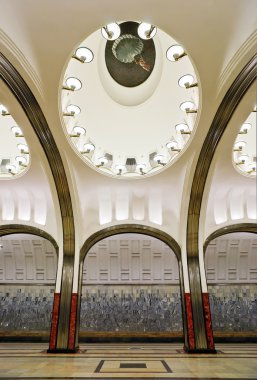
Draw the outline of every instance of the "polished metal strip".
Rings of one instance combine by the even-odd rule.
[[[207,349],[207,339],[205,329],[205,324],[203,311],[201,282],[198,257],[199,253],[198,249],[199,245],[198,235],[199,231],[199,222],[202,200],[209,169],[217,147],[226,128],[239,103],[247,91],[256,79],[257,73],[257,53],[244,68],[237,77],[227,92],[220,105],[216,113],[202,147],[197,163],[192,183],[188,212],[187,227],[187,250],[188,264],[189,280],[192,303],[196,349]]]
[[[83,261],[90,248],[94,245],[99,241],[111,236],[127,233],[134,233],[146,235],[157,238],[162,241],[170,247],[175,254],[178,260],[182,259],[181,258],[181,250],[179,244],[169,235],[163,231],[149,226],[137,224],[122,224],[114,226],[108,227],[97,232],[90,236],[84,243],[81,249],[80,254],[81,258]]]
[[[13,234],[28,234],[38,236],[43,238],[47,240],[52,244],[55,249],[57,254],[59,250],[58,245],[54,238],[49,234],[45,231],[40,229],[33,226],[18,224],[8,224],[6,225],[1,225],[0,228],[0,236],[5,236]]]
[[[67,349],[68,345],[69,323],[69,308],[72,291],[73,273],[73,260],[75,249],[75,235],[73,211],[70,192],[67,178],[63,162],[59,150],[43,113],[35,97],[27,84],[15,68],[4,55],[0,53],[0,78],[3,80],[20,104],[38,138],[47,158],[54,180],[59,201],[60,210],[62,219],[63,235],[63,244],[64,266],[68,265],[68,268],[64,267],[61,283],[61,287],[65,294],[61,296],[60,313],[58,331],[57,349]]]
[[[206,251],[207,247],[211,241],[221,236],[232,233],[243,232],[252,233],[257,234],[257,223],[238,223],[240,224],[235,224],[223,227],[215,231],[211,234],[208,237],[205,241],[204,246],[204,254]]]

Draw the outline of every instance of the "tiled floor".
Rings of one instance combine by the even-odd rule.
[[[192,379],[257,379],[257,344],[220,344],[216,346],[218,353],[210,355],[204,354],[185,354],[180,344],[81,344],[79,353],[73,354],[46,354],[47,345],[22,343],[18,344],[10,343],[0,343],[0,379],[41,379],[92,379],[96,378],[107,379],[166,379],[170,378],[187,380]]]

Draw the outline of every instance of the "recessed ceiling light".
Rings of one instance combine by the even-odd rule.
[[[185,74],[187,75],[182,76],[179,80],[178,82],[179,86],[184,88],[189,89],[187,88],[197,87],[197,83],[195,83],[195,80],[193,76],[189,74]]]
[[[29,152],[28,146],[24,144],[18,144],[17,146],[20,152],[23,153],[28,154]]]
[[[81,137],[79,136],[84,135],[86,134],[86,130],[82,127],[78,126],[75,126],[72,131],[72,135],[70,136],[75,137]]]
[[[249,123],[244,123],[240,129],[240,132],[243,133],[247,133],[251,128],[251,124]]]
[[[89,153],[90,152],[94,151],[95,150],[95,146],[91,143],[87,143],[85,144],[84,145],[84,150]]]
[[[9,115],[9,113],[7,109],[4,105],[0,104],[0,114],[1,112],[2,116]]]
[[[176,131],[182,134],[189,134],[191,133],[190,129],[188,125],[184,123],[179,123],[181,124],[177,124],[175,127]]]
[[[65,86],[63,86],[63,89],[74,91],[80,90],[82,86],[82,85],[81,81],[77,78],[73,77],[70,77],[66,79]]]
[[[186,54],[183,47],[180,45],[174,45],[167,49],[166,56],[169,61],[173,61],[174,62],[185,56]]]
[[[11,130],[14,134],[16,137],[23,137],[22,131],[20,127],[16,126],[13,126],[11,129]]]
[[[242,155],[238,157],[238,162],[244,164],[242,163],[247,163],[249,160],[249,156],[247,155]]]
[[[23,156],[16,156],[15,160],[20,164],[25,165],[27,164],[27,161],[25,157]]]
[[[234,146],[236,149],[240,149],[240,150],[245,146],[247,145],[245,141],[239,141],[235,143]]]
[[[75,105],[71,104],[72,105],[67,106],[67,112],[72,115],[78,115],[81,111],[79,107]]]
[[[187,102],[183,102],[180,106],[180,109],[185,112],[189,113],[193,113],[197,112],[195,108],[195,104],[194,103],[190,101],[185,101]]]
[[[157,31],[157,28],[154,26],[148,23],[143,22],[139,25],[138,29],[138,33],[139,37],[145,40],[146,40],[150,39],[154,37]]]
[[[116,23],[111,23],[107,25],[103,27],[102,27],[101,31],[104,38],[108,40],[116,40],[120,35],[121,31],[119,25]]]
[[[173,150],[171,151],[175,151],[179,152],[181,150],[178,148],[178,144],[177,141],[172,140],[174,141],[169,141],[166,145],[167,148]]]
[[[80,47],[75,51],[75,55],[74,53],[73,58],[75,58],[79,60],[80,62],[85,63],[89,63],[93,60],[94,56],[91,50],[85,47]]]

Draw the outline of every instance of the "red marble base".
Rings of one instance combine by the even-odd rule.
[[[71,302],[70,321],[69,330],[68,349],[69,350],[75,350],[75,342],[76,328],[77,310],[78,295],[77,293],[73,293],[72,295]]]
[[[54,350],[56,347],[57,333],[58,321],[59,313],[60,297],[60,293],[55,293],[54,296],[53,306],[52,319],[50,336],[49,349],[50,350]]]
[[[213,350],[215,350],[213,335],[212,325],[211,316],[210,306],[209,301],[209,297],[208,293],[203,293],[202,296],[204,313],[205,323],[207,339],[208,349]]]
[[[191,301],[191,297],[190,293],[185,293],[185,302],[186,314],[187,328],[187,332],[188,340],[189,350],[194,350],[195,348],[195,340],[194,329],[193,318]]]

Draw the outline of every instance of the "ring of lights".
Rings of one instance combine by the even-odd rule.
[[[0,179],[12,179],[22,175],[27,171],[30,163],[30,157],[29,150],[28,146],[21,129],[16,123],[12,116],[4,105],[0,104],[0,114],[1,128],[3,131],[3,138],[0,144],[0,148],[1,154],[0,159],[1,163],[0,168]]]
[[[251,178],[256,178],[256,108],[248,117],[241,127],[234,144],[232,155],[233,164],[236,170],[241,174]]]
[[[154,26],[144,23],[139,23],[138,34],[141,40],[153,38],[156,48],[156,63],[149,77],[144,83],[132,88],[124,87],[115,82],[107,70],[105,60],[105,53],[106,39],[114,42],[120,35],[118,22],[106,26],[90,35],[74,52],[68,65],[64,76],[62,88],[62,102],[63,126],[70,143],[78,155],[90,166],[99,172],[117,178],[141,178],[158,173],[174,163],[187,147],[192,139],[197,117],[199,97],[196,76],[192,63],[182,47],[168,35]],[[135,62],[141,70],[147,69],[147,65],[144,61],[144,50],[141,57],[136,57]],[[134,101],[130,102],[131,97]]]

